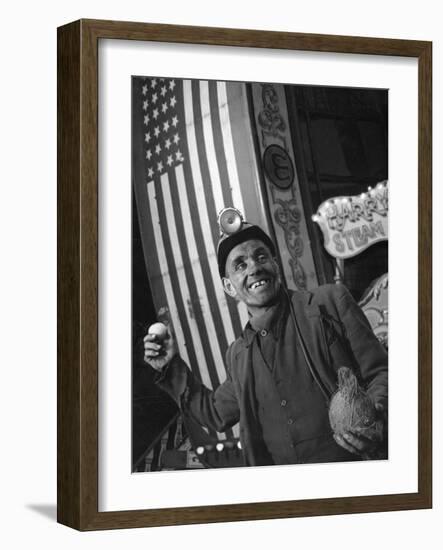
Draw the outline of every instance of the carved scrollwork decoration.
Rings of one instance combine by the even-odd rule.
[[[300,223],[302,218],[302,214],[297,204],[295,199],[286,200],[276,199],[275,201],[278,205],[274,212],[274,218],[277,224],[283,229],[286,245],[291,257],[289,263],[294,282],[297,288],[302,289],[307,289],[307,279],[306,274],[300,259],[303,256],[304,246],[303,240],[300,235]]]
[[[262,130],[262,143],[263,147],[267,146],[269,138],[271,138],[271,142],[280,141],[286,150],[286,139],[284,133],[286,130],[286,124],[282,116],[279,111],[278,98],[277,92],[272,84],[262,84],[262,95],[263,107],[258,116],[258,123]]]

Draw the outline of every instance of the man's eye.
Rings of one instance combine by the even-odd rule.
[[[246,262],[240,262],[235,265],[235,271],[239,271],[243,270],[246,264],[244,263]]]
[[[264,254],[260,254],[257,259],[260,262],[265,262],[267,260],[267,256]]]

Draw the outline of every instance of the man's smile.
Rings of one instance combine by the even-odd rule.
[[[248,287],[249,290],[253,290],[260,289],[264,287],[266,288],[271,282],[272,281],[268,278],[262,278],[260,279],[255,281],[249,284]]]

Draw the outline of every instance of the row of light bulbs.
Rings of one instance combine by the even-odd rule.
[[[213,446],[200,446],[196,448],[196,454],[201,456],[202,455],[207,451],[213,450]],[[215,445],[215,449],[219,452],[222,452],[225,448],[227,449],[232,447],[227,445],[223,443],[220,442]],[[242,449],[241,443],[242,442],[238,441],[235,446],[240,450]]]
[[[370,185],[368,188],[368,192],[360,194],[360,198],[363,199],[367,198],[368,195],[371,196],[377,191],[375,190],[385,187],[385,183],[378,183],[374,190]],[[352,202],[352,197],[345,197],[341,199],[336,199],[327,201],[326,204],[328,206],[332,206],[340,203],[344,204]],[[312,221],[318,222],[322,214],[319,210],[318,212],[311,217]]]

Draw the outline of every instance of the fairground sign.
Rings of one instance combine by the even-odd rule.
[[[322,231],[324,238],[324,247],[333,257],[344,259],[355,256],[375,243],[388,239],[388,181],[377,184],[374,188],[369,187],[367,192],[357,196],[341,197],[330,198],[319,206],[317,213],[312,216],[313,221],[317,223]]]

